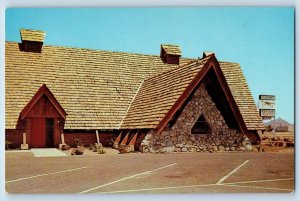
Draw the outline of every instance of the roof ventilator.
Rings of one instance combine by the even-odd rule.
[[[162,43],[161,48],[160,56],[163,62],[169,64],[175,64],[179,65],[180,61],[181,54],[181,50],[180,46],[176,45],[167,44],[163,44]]]
[[[30,52],[41,53],[43,45],[45,38],[46,33],[43,31],[37,30],[21,29],[20,32],[22,43],[19,44],[19,47],[21,51]]]

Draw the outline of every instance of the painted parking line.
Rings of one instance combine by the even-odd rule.
[[[122,193],[133,192],[150,191],[160,190],[175,189],[190,188],[201,187],[216,186],[220,186],[217,184],[202,184],[200,185],[195,185],[179,186],[163,187],[152,188],[138,189],[123,190],[117,191],[113,191],[101,192],[93,193],[96,194],[111,194]]]
[[[101,185],[84,191],[79,192],[78,194],[82,194],[87,193],[94,190],[102,188],[106,186],[108,186],[125,180],[133,178],[139,176],[151,173],[155,171],[170,167],[178,164],[179,163],[174,163],[169,165],[168,165],[158,168],[148,171],[137,174],[130,176],[117,180]]]
[[[160,187],[154,188],[134,189],[124,190],[112,191],[98,192],[93,194],[112,194],[123,193],[138,192],[149,191],[162,190],[175,189],[190,188],[216,186],[220,186],[239,187],[246,187],[258,189],[273,190],[275,190],[292,192],[295,191],[291,189],[273,188],[267,187],[247,186],[241,186],[236,184],[242,183],[246,183],[263,182],[272,182],[276,181],[291,180],[295,178],[287,178],[285,179],[273,179],[265,180],[253,181],[237,182],[233,183],[229,183],[215,184],[217,183],[209,184],[189,185],[182,186],[178,186]]]
[[[247,181],[237,182],[223,183],[221,183],[225,185],[236,184],[251,183],[269,182],[278,181],[294,180],[296,178],[284,178],[280,179],[275,179],[261,180]]]
[[[246,160],[246,161],[237,167],[225,176],[219,180],[216,184],[220,184],[228,178],[233,174],[239,169],[247,163],[250,161],[248,160]]]
[[[28,177],[26,177],[18,179],[7,181],[4,183],[9,183],[16,182],[20,181],[34,178],[39,177],[51,175],[56,174],[60,174],[62,173],[74,171],[86,168],[88,167],[79,167],[81,168],[77,168],[61,171],[55,172],[43,174],[36,175]]]
[[[268,190],[276,190],[283,191],[294,192],[294,190],[288,189],[274,188],[266,187],[252,186],[248,186],[242,185],[244,186],[232,184],[219,184],[217,185],[226,186],[232,187],[247,188],[261,189]]]

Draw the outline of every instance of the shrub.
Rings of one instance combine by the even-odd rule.
[[[11,147],[9,146],[14,142],[9,141],[5,141],[5,150],[7,150]]]
[[[71,153],[71,155],[83,155],[84,149],[85,151],[84,145],[81,140],[80,138],[76,137],[75,139],[74,137],[74,142],[76,146],[76,147]]]

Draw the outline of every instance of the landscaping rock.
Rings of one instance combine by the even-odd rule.
[[[181,152],[187,152],[189,150],[185,147],[184,146],[181,150],[183,151]]]

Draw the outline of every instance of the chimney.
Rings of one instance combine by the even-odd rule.
[[[163,62],[169,64],[175,64],[179,65],[180,61],[181,54],[181,50],[180,46],[177,45],[163,44],[162,43],[161,48],[160,56]]]
[[[28,52],[32,52],[41,53],[45,37],[46,33],[43,31],[37,30],[21,29],[20,32],[22,42],[20,45],[20,50],[23,51]]]
[[[203,58],[205,58],[210,55],[214,54],[214,52],[210,51],[204,51],[203,54]]]

